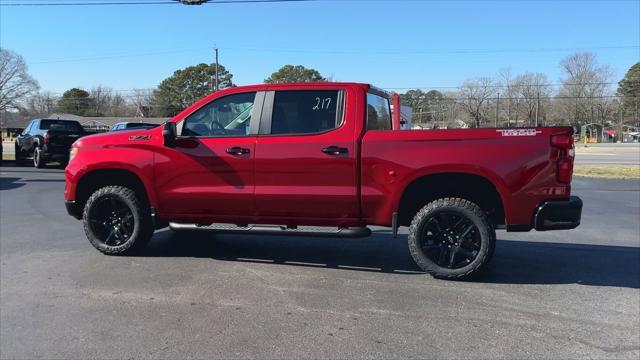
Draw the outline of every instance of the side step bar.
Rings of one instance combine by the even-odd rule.
[[[368,227],[345,228],[320,227],[314,226],[309,226],[291,227],[275,225],[253,225],[239,226],[231,224],[214,224],[208,225],[175,223],[171,222],[168,226],[175,231],[201,231],[223,233],[239,233],[250,234],[273,235],[303,236],[324,237],[357,238],[367,237],[371,235],[371,231]]]

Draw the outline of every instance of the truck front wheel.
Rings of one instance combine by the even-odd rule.
[[[437,278],[460,280],[467,279],[479,273],[488,263],[494,251],[495,245],[495,232],[486,215],[478,205],[467,200],[458,198],[442,198],[426,204],[414,217],[409,230],[408,245],[412,256],[417,265],[423,270]]]
[[[154,229],[149,211],[144,208],[133,190],[122,186],[108,186],[95,191],[88,200],[83,211],[83,220],[85,233],[92,245],[104,254],[113,255],[128,255],[144,248],[152,237]]]

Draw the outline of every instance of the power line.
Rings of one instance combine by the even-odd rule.
[[[160,1],[156,0],[144,1],[139,0],[135,1],[129,1],[125,0],[117,1],[106,1],[98,0],[94,1],[86,0],[82,1],[72,0],[34,0],[37,2],[24,2],[29,0],[4,0],[0,2],[0,6],[17,7],[32,6],[102,6],[125,5],[149,5],[184,4],[189,6],[202,5],[237,4],[283,3],[331,2],[425,2],[439,2],[443,0],[202,0],[198,1],[178,0],[172,0]],[[470,0],[450,0],[455,1],[464,2]],[[498,1],[508,2],[511,0],[493,0]],[[567,2],[576,0],[556,0]],[[544,0],[527,0],[532,2]],[[21,1],[19,2],[11,2],[13,1]]]
[[[292,53],[333,54],[345,54],[368,55],[373,54],[386,55],[427,55],[450,54],[484,54],[507,53],[538,53],[593,50],[606,51],[636,49],[640,49],[640,46],[595,46],[591,47],[551,48],[514,48],[492,49],[382,49],[367,48],[357,49],[326,49],[318,48],[314,49],[308,48],[262,48],[240,47],[217,47],[222,50],[229,51],[269,52]],[[52,59],[47,59],[30,63],[34,65],[43,64],[73,62],[135,57],[143,56],[169,54],[210,50],[209,48],[201,47],[203,48],[155,50],[155,51],[114,54]]]
[[[0,2],[0,6],[10,6],[14,7],[23,6],[100,6],[123,5],[160,5],[171,4],[176,5],[180,4],[191,5],[204,5],[227,4],[248,4],[252,3],[256,4],[263,3],[300,3],[309,2],[338,1],[336,0],[205,0],[195,3],[190,3],[187,1],[176,0],[158,1],[129,1],[125,0],[119,1],[81,1],[65,2],[62,0],[57,0],[46,2],[24,2],[26,0],[21,0],[22,2],[8,3],[4,2]],[[339,0],[342,1],[362,1],[389,2],[389,0]],[[400,0],[403,1],[415,2],[432,1],[434,0]]]
[[[126,58],[142,56],[169,54],[191,52],[208,50],[211,48],[205,47],[200,48],[185,49],[165,50],[161,50],[145,52],[124,53],[109,55],[101,55],[81,57],[50,59],[40,61],[30,62],[31,65],[42,64],[59,63],[72,62],[87,61],[122,58]]]
[[[447,89],[476,88],[507,88],[511,87],[515,88],[522,87],[544,87],[567,86],[576,86],[599,85],[615,85],[619,83],[615,82],[586,82],[584,83],[554,83],[532,84],[520,84],[502,85],[498,84],[492,85],[478,85],[476,86],[472,85],[466,86],[462,85],[456,86],[427,86],[405,87],[382,87],[383,89],[388,90],[410,90],[433,89]]]
[[[612,95],[590,96],[566,96],[558,95],[556,96],[541,96],[539,100],[565,100],[588,99],[607,99],[624,98],[624,95]],[[526,97],[492,97],[480,98],[483,100],[524,100],[528,99],[531,100],[538,97],[533,96]],[[432,99],[429,101],[461,101],[473,99],[475,97],[445,97],[441,99]],[[95,100],[97,97],[64,97],[65,100]],[[123,98],[137,98],[137,95],[118,95]],[[63,98],[62,96],[54,96],[53,98],[49,98],[48,100],[57,101]]]
[[[558,83],[536,84],[527,84],[509,85],[515,87],[519,86],[524,87],[533,87],[556,86],[574,86],[597,85],[615,85],[619,83],[615,82],[589,82],[587,83]],[[459,89],[465,86],[418,86],[416,87],[380,87],[386,90],[410,90],[433,89]],[[105,93],[125,93],[138,91],[143,92],[151,92],[157,89],[155,88],[133,88],[129,89],[115,89],[105,90]],[[508,85],[489,85],[485,86],[477,86],[475,87],[498,88],[506,88]],[[46,92],[49,94],[56,96],[62,96],[62,93],[58,92]],[[133,94],[131,95],[119,95],[125,97],[136,97],[140,95]],[[615,95],[614,97],[624,97]],[[501,97],[501,99],[509,99],[507,98]]]
[[[11,7],[19,7],[42,6],[102,6],[125,5],[175,5],[180,3],[168,0],[166,1],[123,1],[101,2],[67,2],[63,3],[61,2],[53,3],[55,2],[45,3],[10,3],[0,2],[0,6]]]
[[[635,45],[631,46],[613,46],[591,47],[542,48],[524,48],[482,49],[369,49],[365,48],[361,49],[328,49],[274,48],[256,48],[234,47],[221,47],[221,49],[239,51],[262,52],[298,53],[347,54],[421,54],[429,55],[446,54],[483,54],[506,53],[531,53],[554,52],[589,50],[616,50],[639,49],[640,46]]]

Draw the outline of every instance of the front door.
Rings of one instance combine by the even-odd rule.
[[[256,146],[256,185],[255,194],[257,212],[263,222],[273,218],[274,222],[291,219],[300,224],[322,222],[322,219],[351,219],[358,218],[359,210],[356,193],[356,153],[354,128],[352,122],[345,122],[344,103],[347,91],[336,89],[277,91],[268,93],[265,99],[264,111]]]
[[[174,148],[164,148],[155,156],[155,178],[161,213],[176,219],[225,222],[233,220],[239,222],[250,219],[254,214],[254,176],[255,136],[253,123],[258,121],[261,106],[254,106],[257,95],[262,97],[263,93],[250,92],[233,94],[216,99],[198,109],[177,125],[179,135]]]
[[[27,127],[16,139],[18,146],[16,147],[16,151],[20,151],[22,155],[28,155],[30,156],[33,152],[34,142],[33,133],[33,129],[38,126],[39,122],[38,120],[32,120]]]

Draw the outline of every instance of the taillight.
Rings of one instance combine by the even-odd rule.
[[[48,133],[48,132],[44,134],[44,142],[45,144],[49,144],[50,138],[50,137]]]
[[[555,135],[551,137],[551,145],[555,147],[565,149],[569,149],[573,148],[573,137],[569,134],[565,134],[561,135]]]
[[[551,146],[559,149],[559,157],[558,157],[556,174],[558,182],[569,184],[572,179],[574,156],[574,146],[572,134],[563,134],[561,135],[555,135],[551,137]]]

